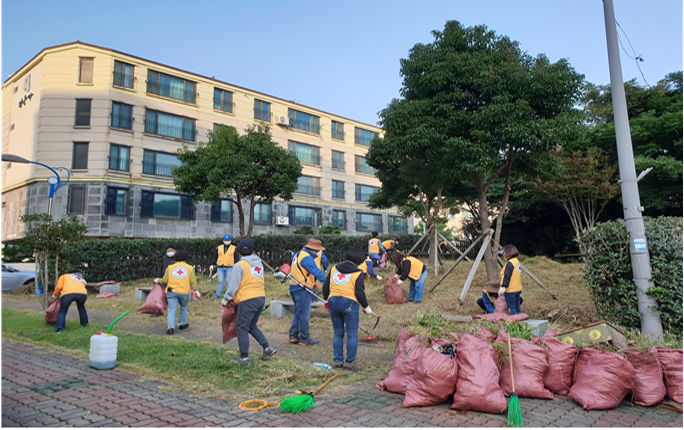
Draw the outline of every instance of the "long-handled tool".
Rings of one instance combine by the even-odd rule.
[[[286,399],[280,402],[280,409],[287,413],[294,413],[296,414],[311,409],[315,406],[314,401],[314,396],[318,394],[323,388],[342,373],[342,371],[340,371],[329,379],[313,392],[307,394]]]
[[[281,284],[288,280],[296,284],[322,302],[326,302],[325,300],[315,293],[312,289],[307,287],[292,277],[290,270],[290,266],[286,264],[279,266],[279,269],[274,270],[273,274],[276,279],[282,279]]]
[[[511,387],[512,391],[509,402],[508,409],[508,427],[524,427],[522,419],[519,401],[517,394],[515,392],[514,377],[514,373],[513,369],[514,367],[510,336],[510,332],[507,337],[509,356],[509,360],[511,376]]]

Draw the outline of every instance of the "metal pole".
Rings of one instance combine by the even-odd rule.
[[[625,224],[630,236],[629,249],[633,269],[634,281],[637,288],[638,309],[642,316],[641,326],[642,332],[645,336],[660,338],[662,334],[662,326],[660,316],[656,309],[657,304],[654,299],[647,295],[647,291],[652,285],[650,259],[646,241],[645,230],[639,196],[624,88],[617,37],[613,5],[612,0],[603,0],[613,107],[619,167]]]

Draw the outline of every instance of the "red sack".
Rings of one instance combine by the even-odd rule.
[[[398,337],[394,352],[395,357],[399,351],[405,352],[407,348],[406,343],[409,339],[413,337],[413,335],[405,329],[400,325],[398,327]]]
[[[513,364],[513,370],[516,388],[517,397],[554,400],[552,393],[544,387],[544,379],[543,377],[547,367],[547,362],[546,351],[541,347],[536,345],[523,343],[519,343],[512,346]],[[508,397],[512,392],[511,381],[510,362],[507,358],[501,370],[499,382],[501,388]]]
[[[237,337],[236,329],[237,323],[237,313],[238,305],[231,299],[226,306],[221,306],[222,329],[223,339],[223,344]]]
[[[574,346],[566,344],[552,337],[543,337],[535,340],[535,344],[544,347],[546,351],[547,368],[543,376],[544,384],[545,388],[556,394],[567,395],[572,385],[572,376],[573,370],[579,349]]]
[[[197,291],[192,288],[191,289],[191,294],[190,292],[191,300],[192,301],[199,301],[200,299],[201,298],[197,296],[196,292]]]
[[[383,254],[379,262],[379,266],[384,269],[387,265],[387,253],[383,253]]]
[[[506,304],[504,295],[500,295],[497,299],[495,303],[495,312],[490,314],[481,315],[477,315],[473,316],[473,320],[482,319],[486,319],[490,321],[507,320],[514,321],[518,321],[522,320],[529,319],[529,315],[522,313],[514,315],[510,315]]]
[[[413,376],[406,388],[406,393],[402,407],[432,406],[440,404],[449,398],[453,393],[456,387],[458,372],[458,364],[456,358],[451,358],[431,348],[426,348],[420,353]]]
[[[501,414],[507,409],[507,401],[499,384],[500,372],[499,372],[494,349],[488,342],[464,333],[456,348],[458,364],[458,378],[451,408],[464,411],[472,410],[480,412]]]
[[[551,329],[547,329],[544,333],[543,336],[544,338],[549,337],[553,337],[560,333],[559,331]]]
[[[396,278],[392,277],[387,282],[384,288],[385,304],[403,304],[409,302],[404,296],[403,291],[398,283]]]
[[[644,352],[630,351],[624,351],[626,358],[633,366],[636,372],[634,394],[634,403],[639,406],[653,406],[662,401],[666,394],[666,389],[663,380],[663,371],[659,361],[657,352],[654,347],[652,350]]]
[[[672,349],[664,347],[656,347],[659,361],[663,366],[666,379],[666,387],[667,397],[676,402],[683,403],[683,349]]]
[[[484,327],[479,327],[479,330],[480,334],[475,336],[481,340],[485,340],[491,343],[495,340],[497,339],[497,335],[495,334],[490,330]]]
[[[166,313],[168,302],[164,290],[160,284],[155,283],[144,304],[136,313],[140,313],[158,315]]]
[[[46,312],[45,319],[46,324],[53,325],[57,323],[58,317],[60,310],[60,297],[51,301],[48,307]]]
[[[630,362],[620,354],[610,352],[594,350],[584,353],[587,348],[583,348],[578,357],[573,384],[568,395],[586,410],[603,410],[616,408],[628,393],[634,390],[635,372],[634,368]]]
[[[406,388],[410,382],[416,366],[416,362],[424,348],[417,339],[412,337],[406,341],[404,348],[396,353],[393,366],[386,379],[375,385],[381,389],[385,389],[388,391],[401,394],[405,394]]]

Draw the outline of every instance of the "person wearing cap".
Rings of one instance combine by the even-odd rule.
[[[317,267],[325,274],[329,266],[329,261],[327,257],[324,252],[325,251],[320,251],[315,259]],[[318,300],[315,296],[311,295],[310,296],[312,303]],[[315,283],[313,287],[314,292],[317,292],[317,286]],[[317,240],[314,238],[309,238],[308,241]]]
[[[495,303],[498,297],[499,284],[499,280],[490,280],[485,286],[483,291],[482,298],[478,299],[477,302],[478,306],[488,313],[494,313],[495,309]]]
[[[320,240],[310,239],[303,249],[293,255],[291,267],[291,277],[295,282],[290,283],[289,291],[295,307],[293,320],[289,332],[289,341],[294,344],[311,345],[316,345],[318,341],[311,339],[309,335],[309,320],[311,312],[311,294],[302,288],[307,288],[312,290],[316,279],[323,283],[326,281],[326,275],[318,267],[315,260],[319,253],[326,249],[322,246]]]
[[[258,256],[253,254],[254,244],[251,239],[243,239],[238,244],[237,251],[241,257],[240,261],[235,265],[228,288],[222,300],[222,306],[226,306],[229,301],[233,300],[238,306],[236,321],[236,330],[240,354],[240,358],[230,361],[235,364],[249,364],[249,334],[263,347],[262,359],[266,360],[278,351],[270,345],[257,325],[261,313],[265,304],[264,271],[262,261]]]
[[[60,299],[60,309],[57,320],[55,333],[59,334],[65,329],[66,319],[66,315],[72,302],[76,302],[79,314],[80,325],[85,328],[88,324],[88,316],[85,307],[85,303],[87,299],[86,281],[80,272],[74,272],[60,276],[52,296],[52,300]]]
[[[168,304],[167,325],[166,335],[173,335],[175,330],[176,312],[180,304],[180,310],[178,321],[180,330],[184,330],[190,327],[187,321],[188,305],[192,288],[197,288],[197,281],[193,267],[186,262],[190,257],[188,252],[184,250],[178,250],[175,255],[176,262],[168,267],[163,278],[154,280],[155,283],[166,284],[165,290]]]
[[[383,270],[380,267],[380,262],[382,255],[387,251],[385,247],[382,242],[378,239],[378,231],[374,231],[370,233],[372,237],[368,243],[368,253],[370,257],[373,262],[375,267],[379,268],[379,272]]]
[[[231,244],[232,239],[231,235],[225,235],[223,238],[223,244],[218,246],[216,250],[216,262],[218,282],[216,294],[211,300],[213,301],[221,298],[223,292],[224,284],[228,285],[230,281],[230,276],[235,264],[240,260],[239,254],[235,252],[236,248],[235,246]]]
[[[502,281],[498,293],[499,295],[504,294],[509,311],[509,315],[515,315],[521,313],[520,308],[522,287],[521,278],[522,268],[517,257],[519,254],[517,248],[513,245],[506,245],[502,250],[498,251],[507,261],[506,265],[502,269],[500,274]]]
[[[330,310],[330,316],[334,331],[333,345],[334,353],[333,360],[335,367],[350,370],[355,369],[355,361],[358,345],[359,309],[363,307],[366,314],[373,314],[368,304],[364,287],[364,274],[358,267],[364,263],[365,255],[363,249],[356,247],[352,247],[347,252],[345,256],[346,261],[334,267],[323,285],[323,296],[328,302]],[[347,337],[347,349],[346,360],[344,356],[343,343],[345,332]]]
[[[165,254],[162,263],[162,269],[159,275],[163,277],[169,265],[173,264],[176,262],[175,258],[175,254],[177,250],[176,246],[170,244],[166,246]],[[150,317],[160,317],[164,314],[151,314]],[[162,288],[166,288],[166,285],[162,285],[161,284]]]
[[[421,303],[424,285],[427,278],[427,266],[415,257],[411,257],[397,251],[390,256],[390,259],[397,269],[396,274],[392,277],[397,279],[397,283],[400,284],[407,279],[410,279],[408,301],[417,305]]]

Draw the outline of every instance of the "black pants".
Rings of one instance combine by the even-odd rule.
[[[477,300],[477,303],[480,308],[485,311],[487,311],[487,310],[484,304],[484,300],[485,299],[481,298]],[[519,303],[522,304],[523,302],[523,298],[521,297],[519,297]]]
[[[244,358],[249,356],[249,334],[265,349],[270,345],[261,331],[261,330],[256,326],[265,303],[265,297],[258,297],[244,301],[242,301],[238,304],[236,328],[238,344],[240,352],[240,356]]]
[[[65,325],[66,315],[72,302],[76,302],[78,308],[80,323],[83,327],[88,324],[88,316],[84,305],[87,299],[87,294],[67,294],[60,297],[60,311],[58,316],[58,320],[56,325],[56,329],[64,329]]]

